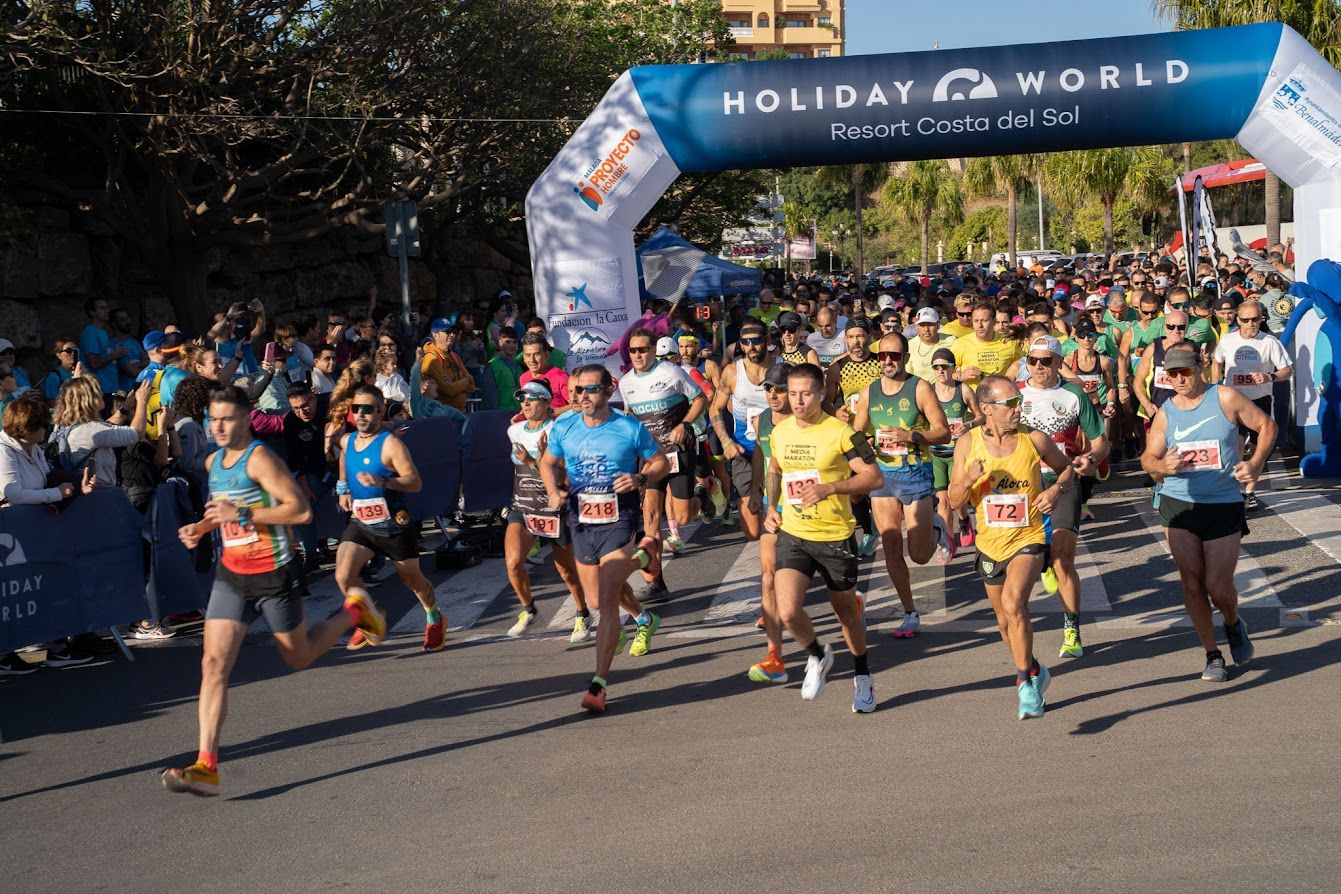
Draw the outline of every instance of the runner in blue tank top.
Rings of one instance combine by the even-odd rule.
[[[399,577],[423,605],[426,616],[424,650],[440,651],[444,648],[445,620],[437,606],[433,587],[419,565],[419,522],[408,510],[403,494],[420,492],[423,483],[407,448],[398,437],[382,429],[384,402],[380,389],[367,384],[356,387],[349,410],[354,416],[355,432],[345,436],[336,491],[341,510],[350,514],[350,520],[340,539],[334,576],[343,593],[359,590],[359,571],[379,551],[394,563]],[[378,644],[356,633],[346,646],[352,650]]]
[[[669,462],[649,431],[633,416],[613,412],[607,403],[614,389],[609,369],[595,364],[577,368],[571,379],[577,412],[553,426],[539,470],[552,509],[566,508],[579,579],[586,595],[596,594],[602,621],[597,632],[596,673],[581,701],[582,707],[594,713],[605,712],[606,678],[614,656],[622,647],[624,636],[618,620],[621,603],[634,618],[638,629],[628,654],[635,658],[646,654],[661,618],[642,609],[627,586],[627,577],[642,564],[634,554],[643,553],[651,541],[642,534],[643,511],[639,507],[639,489],[669,471]],[[648,490],[647,500],[660,500],[660,491]]]
[[[1234,389],[1207,385],[1196,347],[1187,343],[1169,347],[1162,362],[1174,394],[1155,413],[1141,465],[1157,481],[1156,507],[1167,534],[1170,550],[1180,572],[1187,610],[1208,658],[1201,679],[1221,683],[1228,678],[1223,656],[1218,649],[1212,623],[1212,606],[1221,612],[1234,665],[1246,665],[1255,652],[1245,622],[1239,614],[1234,575],[1241,539],[1248,531],[1240,486],[1257,481],[1270,451],[1257,451],[1251,460],[1241,460],[1237,433],[1240,425],[1252,430],[1262,443],[1274,443],[1278,428],[1267,414]]]

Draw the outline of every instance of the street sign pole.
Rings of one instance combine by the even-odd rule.
[[[412,312],[408,258],[420,256],[420,247],[416,204],[410,200],[387,203],[384,208],[388,252],[398,260],[401,289],[402,323],[407,336],[412,333],[411,316]]]

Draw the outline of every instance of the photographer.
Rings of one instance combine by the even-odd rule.
[[[264,305],[259,298],[255,298],[245,307],[239,302],[232,304],[226,314],[215,316],[215,322],[206,337],[214,340],[221,359],[227,363],[240,353],[240,358],[236,366],[236,374],[254,377],[260,370],[260,365],[251,344],[262,337],[267,329]]]

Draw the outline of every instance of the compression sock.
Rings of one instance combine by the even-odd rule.
[[[815,639],[806,647],[808,652],[812,655],[817,658],[823,659],[825,652],[818,639]]]
[[[598,695],[602,689],[606,688],[606,680],[600,676],[593,676],[593,677],[589,686],[589,693],[593,695]]]
[[[1064,615],[1064,629],[1079,629],[1079,613],[1074,613],[1066,612]]]
[[[218,758],[217,753],[200,750],[198,754],[197,762],[203,764],[206,768],[212,772],[217,772],[218,764]]]
[[[675,538],[679,538],[679,527],[678,522],[674,519],[668,519],[667,522],[670,534]]]
[[[425,609],[426,621],[427,624],[433,624],[440,623],[442,619],[442,615],[440,609],[435,605],[434,607]]]
[[[867,660],[867,656],[864,652],[862,655],[853,655],[854,667],[854,671],[855,675],[869,675],[869,670]]]

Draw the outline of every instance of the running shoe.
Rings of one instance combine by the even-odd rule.
[[[961,527],[959,535],[959,546],[962,548],[970,548],[974,545],[976,538],[976,534],[971,516],[966,516],[961,519]]]
[[[594,694],[588,691],[583,694],[581,701],[581,707],[590,712],[596,714],[601,714],[605,712],[606,708],[606,695],[607,691],[605,687],[600,687],[597,693]]]
[[[823,690],[827,682],[827,675],[833,664],[833,652],[832,645],[826,645],[824,649],[823,658],[818,658],[813,655],[808,656],[805,675],[801,690],[802,700],[814,700]]]
[[[1249,637],[1246,623],[1240,614],[1234,625],[1225,625],[1224,629],[1230,649],[1232,659],[1236,666],[1246,665],[1254,657],[1255,649]]]
[[[1246,511],[1257,511],[1263,508],[1263,504],[1254,492],[1245,492],[1243,496],[1244,502],[1244,507]]]
[[[641,598],[641,601],[648,604],[654,604],[665,602],[669,597],[669,591],[663,577],[659,577],[649,583],[646,591]]]
[[[935,531],[938,544],[936,548],[936,557],[939,564],[946,565],[952,560],[956,552],[956,544],[944,527],[938,516],[933,516],[932,524]]]
[[[646,624],[639,624],[628,653],[632,657],[642,657],[649,651],[652,638],[659,628],[662,619],[657,614],[649,612],[652,621]]]
[[[726,518],[726,511],[728,507],[727,498],[718,480],[714,479],[709,486],[709,499],[711,503],[713,515],[719,517]]]
[[[1017,684],[1018,709],[1017,714],[1019,720],[1042,717],[1045,710],[1045,702],[1037,686],[1035,678],[1031,678]]]
[[[747,675],[749,680],[756,683],[766,683],[785,684],[788,680],[788,674],[785,663],[781,658],[770,653],[764,660],[757,663],[750,668]]]
[[[367,592],[355,586],[348,591],[345,601],[345,606],[356,605],[361,609],[361,619],[357,627],[363,634],[370,645],[379,646],[387,634],[387,626],[385,614],[376,604]]]
[[[684,550],[685,544],[678,532],[672,532],[663,540],[664,545],[674,554],[678,555]]]
[[[920,631],[920,619],[918,611],[912,611],[906,613],[898,626],[892,631],[892,635],[896,638],[912,638]]]
[[[755,628],[761,630],[766,629],[766,623],[765,619],[762,614],[761,614],[755,623]]]
[[[874,534],[864,534],[860,543],[859,550],[859,555],[863,557],[869,557],[874,556],[880,538]]]
[[[1041,578],[1045,591],[1050,595],[1056,594],[1059,589],[1059,583],[1054,569],[1048,566],[1041,574]]]
[[[187,767],[179,769],[172,768],[164,770],[161,775],[162,785],[170,791],[178,793],[189,793],[204,797],[211,797],[219,795],[219,778],[217,770],[209,770],[202,761],[198,761]]]
[[[587,642],[591,637],[591,630],[589,629],[587,617],[579,616],[575,618],[573,629],[570,638],[570,644],[578,644]]]
[[[32,674],[39,670],[41,665],[27,663],[14,652],[10,652],[0,658],[0,676],[16,676]]]
[[[92,661],[95,656],[90,653],[75,649],[62,642],[62,643],[49,647],[43,664],[47,667],[58,668],[84,665]]]
[[[721,524],[728,527],[735,525],[736,519],[733,508],[729,504],[724,512],[720,517]]]
[[[872,676],[868,674],[862,674],[854,676],[854,696],[852,707],[853,713],[872,713],[876,707]]]
[[[1036,662],[1038,667],[1038,673],[1033,676],[1034,682],[1040,698],[1044,696],[1051,681],[1051,674],[1047,667],[1040,662]]]
[[[345,646],[346,650],[355,651],[373,644],[364,635],[361,630],[355,628]]]
[[[446,618],[445,614],[439,614],[437,622],[426,622],[423,646],[424,651],[433,652],[442,651],[445,647],[445,630]]]
[[[1090,521],[1094,520],[1095,516],[1088,503],[1084,503],[1081,508],[1081,519],[1085,521]]]
[[[128,631],[129,638],[139,641],[158,641],[172,638],[176,632],[159,624],[155,624],[145,621],[141,621],[131,625]]]
[[[1059,657],[1079,658],[1083,656],[1083,645],[1078,627],[1065,627],[1063,633],[1063,643],[1059,652]]]
[[[538,619],[538,612],[524,608],[517,616],[517,621],[507,630],[506,635],[513,638],[521,636],[522,633]]]
[[[1202,681],[1217,682],[1226,682],[1228,679],[1228,673],[1224,659],[1221,655],[1218,654],[1208,659],[1205,667],[1201,675]]]
[[[655,547],[655,540],[649,536],[645,536],[640,540],[633,557],[642,571],[646,569],[652,564],[652,552]]]

